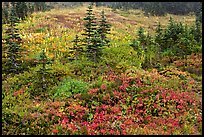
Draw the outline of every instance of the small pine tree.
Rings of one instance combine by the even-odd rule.
[[[34,11],[45,11],[47,7],[45,2],[34,2]]]
[[[145,45],[148,46],[152,44],[153,44],[153,38],[150,34],[149,29],[147,32],[147,35],[145,39]],[[150,27],[149,28],[150,30]]]
[[[40,54],[39,58],[38,59],[38,64],[41,64],[42,66],[39,70],[38,72],[37,70],[37,79],[35,83],[35,88],[36,88],[34,93],[32,93],[33,96],[40,95],[42,95],[42,93],[46,93],[45,92],[48,87],[47,81],[48,77],[49,79],[50,73],[47,71],[51,69],[46,68],[47,63],[48,64],[52,64],[51,60],[47,57],[45,53],[47,51],[43,50]]]
[[[99,33],[96,31],[95,30],[95,34],[93,39],[93,43],[92,47],[87,47],[90,49],[89,52],[89,56],[91,57],[92,61],[96,62],[95,63],[99,60],[102,53],[101,50],[102,52],[103,43]]]
[[[18,29],[16,27],[16,22],[17,24],[19,20],[18,19],[16,16],[14,9],[13,7],[10,14],[10,18],[9,21],[10,23],[6,32],[7,36],[4,40],[5,41],[4,53],[6,58],[4,63],[3,72],[4,73],[8,74],[11,73],[20,73],[22,69],[21,66],[22,61],[21,60],[21,56],[22,49],[20,45],[22,41],[18,33]],[[12,6],[15,6],[15,3],[12,2]]]
[[[139,40],[143,49],[144,49],[146,45],[145,46],[146,36],[144,33],[144,28],[140,27],[138,31],[138,42]]]
[[[17,2],[16,5],[15,10],[16,8],[16,13],[18,18],[24,20],[25,18],[26,16],[27,18],[28,12],[28,7],[26,3],[27,2]]]
[[[179,31],[178,26],[178,24],[176,24],[172,17],[170,17],[168,25],[164,32],[163,37],[163,41],[165,41],[165,43],[162,43],[161,47],[161,51],[166,51],[168,49],[173,49],[176,41],[178,40],[178,36],[179,32],[177,31]]]
[[[143,64],[142,62],[142,67],[145,68],[149,68],[153,67],[153,66],[158,55],[158,50],[157,48],[159,47],[157,47],[153,38],[150,34],[148,30],[147,35],[145,39],[145,47],[146,45],[144,52],[145,50],[145,60]]]
[[[28,13],[29,15],[33,13],[34,11],[34,3],[30,2],[28,4]]]
[[[93,46],[95,46],[93,42],[94,42],[94,39],[96,31],[96,21],[95,21],[96,19],[93,13],[93,9],[92,5],[89,5],[87,10],[87,14],[86,12],[87,16],[84,19],[85,23],[84,24],[85,28],[84,31],[85,31],[82,35],[86,37],[83,40],[84,44],[82,44],[88,48],[86,48],[87,56],[90,60],[93,60],[93,58],[92,54],[91,54],[95,47]]]
[[[202,30],[201,32],[202,28],[202,25],[200,21],[198,20],[196,20],[195,27],[195,40],[199,43],[203,42],[202,41]]]
[[[200,3],[200,5],[195,12],[196,18],[196,20],[200,22],[201,24],[202,22],[202,3]]]
[[[166,37],[166,39],[169,39],[170,38],[174,41],[176,41],[177,38],[175,37],[177,36],[176,29],[176,27],[177,29],[176,24],[172,17],[170,17],[168,26],[165,33]]]
[[[108,32],[110,31],[110,27],[111,25],[107,22],[104,11],[102,11],[101,14],[101,19],[99,21],[100,25],[99,23],[99,27],[98,30],[97,30],[100,35],[101,39],[103,43],[103,45],[109,45],[107,44],[111,41],[108,40],[106,35],[111,33]]]
[[[160,22],[159,22],[157,26],[156,31],[155,42],[159,44],[161,44],[162,40],[161,38],[163,33],[162,34],[162,30]]]
[[[47,10],[47,6],[45,2],[41,2],[41,11],[46,11]]]
[[[5,2],[5,7],[2,7],[2,23],[4,24],[8,24],[9,22],[9,2]]]
[[[94,34],[96,30],[96,25],[97,27],[96,22],[96,18],[93,13],[93,9],[92,5],[89,5],[87,10],[87,14],[86,12],[87,16],[84,18],[85,24],[84,22],[85,30],[84,28],[85,33],[81,34],[85,36],[86,36],[84,40],[85,45],[91,45],[92,43],[92,39],[94,36]]]
[[[75,59],[78,60],[79,59],[79,55],[83,53],[83,49],[81,45],[79,44],[81,41],[78,36],[79,35],[76,35],[74,40],[71,42],[74,42],[74,47],[69,49],[71,50],[72,53],[73,51],[75,55]]]
[[[11,13],[13,17],[12,19],[11,17],[9,18],[14,20],[10,22],[16,22],[14,23],[19,22],[19,18],[17,17],[16,8],[17,3],[15,2],[11,2]]]
[[[160,53],[161,51],[161,50],[163,42],[163,28],[162,30],[161,26],[160,22],[159,22],[156,29],[155,42],[156,45],[158,45],[159,51]]]
[[[34,2],[34,11],[37,12],[35,11],[40,11],[41,7],[40,9],[41,5],[40,7],[41,3],[42,2]]]

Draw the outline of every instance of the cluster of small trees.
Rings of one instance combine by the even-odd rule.
[[[151,36],[148,32],[146,36],[145,33],[144,29],[140,27],[138,30],[138,35],[139,37],[133,41],[130,45],[131,46],[136,50],[140,52],[144,51],[145,58],[145,62],[143,64],[144,69],[145,68],[152,67],[158,62],[152,62],[154,58],[158,58],[154,60],[156,61],[160,57],[165,56],[169,58],[169,60],[170,64],[173,60],[172,56],[173,57],[177,56],[178,57],[182,57],[180,58],[186,59],[187,55],[189,55],[193,53],[201,52],[202,50],[202,33],[201,22],[198,20],[195,21],[194,25],[190,26],[185,25],[180,22],[180,23],[175,22],[172,18],[170,18],[168,26],[166,28],[162,28],[160,24],[161,23],[158,23],[155,36]]]
[[[84,19],[85,23],[84,24],[84,33],[81,35],[85,36],[81,39],[80,40],[77,34],[76,36],[73,42],[74,42],[74,47],[70,49],[75,52],[75,59],[79,59],[79,55],[81,55],[85,53],[88,59],[94,62],[97,62],[101,55],[101,51],[104,46],[108,46],[109,44],[109,40],[108,40],[106,35],[109,34],[110,28],[110,24],[107,22],[104,11],[101,12],[101,17],[99,21],[99,24],[96,23],[96,18],[93,12],[93,6],[91,3],[88,7],[86,15],[87,15]]]
[[[2,23],[4,24],[8,24],[10,20],[9,19],[11,15],[11,11],[14,12],[15,12],[15,16],[20,19],[23,20],[28,16],[32,14],[34,12],[40,11],[44,11],[49,9],[52,7],[48,7],[45,3],[46,2],[3,2],[2,5]]]
[[[23,50],[21,46],[21,44],[23,44],[22,40],[20,37],[18,30],[17,25],[20,21],[21,20],[25,19],[28,14],[33,12],[36,11],[40,11],[46,8],[45,7],[44,2],[41,3],[37,2],[32,3],[28,2],[5,2],[4,1],[2,10],[4,22],[7,29],[5,32],[6,35],[4,39],[3,38],[2,53],[2,63],[4,66],[2,70],[3,74],[7,75],[10,74],[17,74],[27,69],[24,67],[26,67],[25,62],[22,61]]]
[[[13,73],[18,73],[21,69],[21,62],[22,64],[20,57],[21,59],[22,53],[21,55],[22,49],[20,45],[22,43],[22,39],[20,37],[18,33],[18,30],[16,26],[19,21],[19,18],[17,18],[16,13],[14,9],[15,8],[11,9],[9,21],[8,28],[5,33],[8,35],[3,40],[3,45],[2,52],[3,50],[2,62],[4,65],[2,72],[6,74]]]
[[[80,40],[77,34],[74,40],[73,39],[74,45],[74,47],[70,49],[75,55],[75,59],[78,60],[80,56],[84,54],[92,61],[97,62],[100,57],[103,46],[107,46],[109,42],[109,41],[106,36],[109,32],[110,28],[110,24],[107,23],[105,16],[104,11],[101,12],[101,19],[99,20],[99,24],[96,23],[96,19],[93,13],[92,6],[94,5],[89,5],[87,12],[87,16],[84,19],[85,22],[84,25],[85,26],[83,36],[85,36],[81,39]],[[20,20],[21,19],[17,17],[16,13],[15,8],[12,8],[10,13],[9,20],[8,28],[6,32],[6,38],[4,39],[3,48],[3,74],[6,75],[14,75],[20,73],[25,70],[24,66],[27,66],[23,62],[21,56],[22,58],[22,52],[23,50],[21,46],[22,42],[22,40],[18,34],[18,30],[16,26],[17,24]],[[50,77],[49,69],[47,69],[46,65],[51,63],[50,59],[46,56],[45,51],[44,49],[40,54],[40,55],[37,62],[41,66],[37,72],[37,74],[36,72],[37,78],[35,83],[36,91],[31,94],[34,96],[39,95],[44,92],[48,88],[47,83],[47,81]]]

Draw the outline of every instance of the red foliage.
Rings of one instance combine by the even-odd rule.
[[[114,87],[109,87],[107,88],[105,84],[101,85],[100,89],[98,88],[90,89],[88,93],[96,97],[100,94],[101,95],[98,91],[103,90],[102,100],[97,100],[98,102],[102,102],[105,104],[96,106],[96,105],[89,107],[88,104],[85,100],[81,100],[80,95],[74,100],[70,100],[68,101],[70,105],[65,107],[63,112],[59,112],[59,107],[65,104],[61,102],[54,102],[46,105],[50,107],[44,112],[50,115],[60,117],[59,122],[54,124],[62,126],[64,133],[68,130],[73,134],[78,131],[80,132],[83,129],[86,133],[95,135],[96,134],[118,134],[127,134],[127,129],[132,127],[136,128],[141,127],[145,129],[146,134],[151,134],[151,130],[156,130],[155,133],[164,134],[170,134],[177,128],[182,128],[181,120],[181,116],[182,116],[191,109],[191,112],[198,113],[197,106],[200,105],[198,100],[195,99],[195,94],[191,92],[177,91],[171,89],[163,88],[162,86],[152,87],[147,87],[142,83],[140,79],[136,78],[128,77],[124,74],[119,77],[112,73],[110,73],[107,77],[103,77],[118,84]],[[141,92],[136,94],[141,96],[132,97],[135,95],[135,92],[126,92],[126,88],[134,86],[141,87]],[[197,121],[202,123],[202,118],[198,114]],[[57,126],[53,126],[53,132],[58,134],[58,130],[55,130]],[[84,107],[77,102],[84,102],[80,104],[85,103]],[[111,100],[112,104],[106,103]],[[119,82],[114,80],[119,79]],[[167,129],[162,128],[167,126]],[[107,92],[107,90],[111,90]]]
[[[53,131],[54,133],[58,133],[59,131],[55,129]]]

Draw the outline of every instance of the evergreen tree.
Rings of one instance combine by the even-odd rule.
[[[5,2],[5,6],[3,7],[2,8],[2,23],[4,24],[8,24],[9,22],[9,8],[10,10],[9,6],[9,2]]]
[[[40,11],[41,9],[41,2],[34,2],[34,11]]]
[[[99,33],[96,31],[95,30],[95,34],[93,39],[93,43],[92,47],[89,47],[90,50],[88,51],[90,52],[89,55],[91,57],[92,61],[97,62],[99,60],[102,53],[102,51],[103,43]]]
[[[144,28],[140,27],[138,30],[138,39],[140,42],[143,49],[144,49],[146,45],[145,46],[146,35],[144,33]]]
[[[47,9],[46,3],[45,2],[41,2],[41,11],[46,11]]]
[[[85,24],[84,22],[85,30],[84,28],[85,33],[81,34],[85,36],[86,36],[84,40],[85,45],[91,45],[92,43],[92,39],[94,36],[95,30],[96,32],[96,28],[97,24],[96,26],[96,21],[95,21],[96,19],[93,13],[92,5],[89,5],[87,10],[87,14],[86,12],[87,16],[84,18]]]
[[[79,59],[79,55],[83,53],[83,49],[81,45],[79,44],[81,41],[78,36],[79,35],[76,35],[74,40],[71,42],[74,42],[74,47],[69,49],[71,50],[72,53],[73,51],[75,55],[75,59],[78,60]]]
[[[154,62],[152,62],[156,59],[158,51],[157,50],[157,46],[156,48],[154,40],[153,38],[150,34],[148,30],[147,35],[144,42],[145,44],[144,43],[145,47],[144,50],[145,56],[145,60],[142,64],[143,69],[144,68],[148,68],[153,67],[154,63],[153,65]],[[149,28],[150,30],[150,27]]]
[[[100,25],[99,23],[98,33],[100,34],[101,39],[103,43],[103,45],[109,45],[107,44],[111,41],[108,40],[106,35],[111,33],[109,33],[110,30],[110,26],[111,26],[106,20],[106,18],[103,10],[101,13],[101,19],[99,21]]]
[[[159,51],[161,51],[161,47],[163,42],[163,30],[162,30],[160,22],[159,22],[156,29],[155,42],[159,47]]]
[[[33,13],[34,11],[34,3],[30,2],[28,2],[28,13],[29,15]]]
[[[93,9],[92,5],[89,5],[87,10],[87,14],[86,12],[87,16],[84,19],[85,23],[84,24],[85,28],[84,31],[85,31],[82,35],[86,36],[85,37],[83,40],[84,44],[82,45],[85,45],[87,47],[86,50],[88,58],[91,60],[93,59],[92,52],[93,49],[94,51],[94,37],[96,36],[94,36],[96,32],[96,21],[95,21],[96,19],[93,13]]]
[[[202,25],[200,21],[198,20],[196,20],[195,27],[195,34],[194,34],[195,36],[195,40],[199,43],[203,42],[202,41],[202,30],[201,32],[202,28]]]
[[[168,25],[164,32],[163,39],[165,42],[166,43],[162,43],[161,48],[162,51],[164,51],[168,49],[172,49],[175,44],[175,40],[176,42],[178,38],[177,27],[177,25],[174,21],[172,17],[170,17]]]
[[[20,22],[16,16],[14,8],[12,7],[11,14],[10,12],[10,17],[9,21],[10,23],[6,32],[7,36],[4,40],[5,42],[5,47],[3,47],[4,53],[6,58],[5,59],[3,63],[4,65],[3,69],[3,73],[9,74],[10,73],[20,73],[21,69],[22,71],[21,64],[22,63],[21,58],[22,54],[21,56],[22,49],[20,45],[22,41],[18,33],[18,29],[16,27],[16,23]],[[12,6],[16,6],[15,5],[15,3],[12,2]]]
[[[200,2],[199,7],[195,7],[198,9],[195,11],[196,19],[196,20],[202,23],[202,2],[201,4]]]
[[[162,30],[161,26],[160,21],[157,26],[156,30],[155,43],[156,41],[159,45],[161,43],[162,31]]]
[[[150,27],[148,27],[147,35],[145,39],[145,45],[147,46],[153,44],[153,38],[150,34],[149,29],[150,31]]]
[[[27,18],[28,12],[28,8],[26,2],[17,2],[16,5],[16,13],[18,18],[24,20],[25,18],[26,16]]]
[[[34,11],[45,11],[47,6],[46,7],[46,3],[44,2],[34,2]]]
[[[38,64],[42,65],[42,66],[37,72],[37,78],[35,83],[34,86],[36,88],[34,92],[31,94],[34,96],[42,95],[43,92],[45,95],[45,92],[48,87],[48,78],[50,77],[50,73],[47,71],[51,70],[45,67],[47,66],[45,65],[52,64],[51,60],[47,57],[45,53],[47,52],[44,49],[40,54],[39,58],[38,59]]]
[[[11,13],[13,17],[12,19],[14,19],[17,20],[16,16],[17,17],[17,14],[16,14],[16,5],[17,3],[16,2],[11,2],[11,11],[12,13]],[[14,22],[17,22],[17,21],[14,21]],[[11,18],[10,19],[11,19]],[[19,20],[18,20],[19,21]]]

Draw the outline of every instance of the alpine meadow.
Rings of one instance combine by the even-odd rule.
[[[2,135],[202,135],[202,2],[2,2]]]

